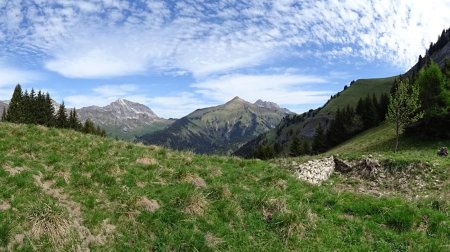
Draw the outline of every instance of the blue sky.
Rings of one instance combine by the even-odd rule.
[[[251,102],[261,99],[275,102],[296,112],[301,112],[321,105],[333,94],[354,79],[391,76],[402,73],[414,64],[417,58],[442,31],[450,26],[450,1],[419,1],[415,0],[393,1],[359,1],[354,0],[334,1],[257,0],[177,1],[109,0],[0,0],[0,100],[9,99],[15,84],[20,83],[25,87],[49,91],[56,100],[78,108],[90,105],[105,105],[119,98],[125,98],[146,104],[159,115],[165,117],[181,117],[198,108],[220,104],[238,96]]]

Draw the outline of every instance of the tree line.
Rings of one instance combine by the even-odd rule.
[[[33,88],[29,93],[28,90],[23,91],[19,83],[15,88],[11,99],[8,108],[4,108],[2,114],[1,121],[15,123],[33,124],[42,125],[49,127],[73,129],[88,134],[106,136],[106,132],[98,126],[88,119],[83,123],[79,121],[75,108],[67,112],[63,101],[56,112],[49,93],[44,93],[40,91],[36,93]]]

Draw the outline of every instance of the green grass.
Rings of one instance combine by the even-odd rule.
[[[393,77],[383,78],[365,79],[361,79],[356,81],[350,86],[345,90],[340,93],[337,97],[329,101],[329,102],[319,113],[322,114],[335,113],[338,108],[344,108],[348,105],[355,107],[358,101],[361,97],[365,98],[367,94],[374,94],[379,98],[381,94],[389,92],[395,80],[396,76]]]
[[[8,201],[12,207],[0,212],[0,251],[9,245],[12,250],[40,250],[51,249],[69,251],[83,245],[74,223],[78,220],[96,239],[87,246],[94,251],[146,251],[150,250],[161,251],[173,250],[178,251],[281,251],[292,250],[313,251],[448,251],[450,234],[448,202],[436,200],[432,197],[411,201],[401,197],[377,197],[350,191],[336,191],[332,185],[315,186],[304,183],[295,178],[291,172],[268,162],[216,156],[197,155],[187,152],[174,152],[157,147],[148,147],[81,134],[73,131],[0,123],[0,203]],[[36,220],[36,216],[47,216],[38,220],[50,220],[57,225],[62,216],[70,223],[70,230],[62,235],[32,235],[31,221]],[[159,207],[149,212],[142,203],[143,197],[156,201]],[[11,243],[18,234],[24,234],[23,244]],[[19,167],[24,169],[14,176],[7,171]],[[50,186],[44,189],[37,181]],[[79,205],[80,215],[73,212]]]

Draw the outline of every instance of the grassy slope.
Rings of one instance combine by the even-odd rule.
[[[107,133],[109,137],[116,138],[116,137],[121,140],[132,141],[133,141],[139,136],[156,132],[164,129],[168,127],[172,122],[170,121],[163,121],[159,122],[155,122],[152,124],[148,126],[140,128],[134,129],[134,130],[130,132],[125,132],[121,130],[123,129],[116,127],[103,127]]]
[[[0,251],[9,244],[12,249],[34,250],[50,249],[72,250],[87,245],[93,250],[123,250],[127,251],[170,250],[192,250],[277,251],[301,249],[305,251],[356,250],[364,251],[421,250],[443,251],[448,248],[449,230],[449,210],[445,203],[435,204],[432,198],[412,202],[399,198],[375,197],[348,192],[336,192],[328,185],[320,187],[309,185],[299,181],[288,171],[262,161],[213,156],[204,156],[183,152],[172,152],[156,147],[147,147],[86,135],[71,131],[0,123],[0,205],[11,205],[0,210]],[[95,242],[82,244],[76,231],[77,222],[88,229]],[[67,227],[52,236],[38,233],[40,227],[62,227]],[[140,204],[142,197],[155,200],[160,207],[153,212],[155,201],[148,210]],[[25,234],[22,247],[11,243],[18,234]],[[14,176],[7,171],[18,170],[24,170]]]
[[[252,153],[256,150],[257,146],[263,143],[273,146],[275,142],[278,142],[282,148],[281,154],[286,156],[289,152],[289,146],[291,145],[293,136],[289,133],[299,134],[304,136],[304,131],[309,131],[313,132],[319,123],[323,123],[324,122],[323,118],[330,114],[334,114],[338,108],[344,108],[348,105],[355,106],[360,98],[364,98],[368,94],[375,94],[379,97],[383,93],[389,92],[396,77],[368,79],[361,79],[356,81],[345,90],[341,91],[338,96],[328,101],[324,107],[320,111],[316,117],[308,118],[302,122],[290,124],[288,127],[283,121],[276,128],[264,133],[262,137],[257,141],[249,142],[249,145],[245,146],[246,152]],[[279,135],[277,135],[277,129],[282,128]]]
[[[329,101],[329,103],[319,112],[322,114],[334,113],[338,108],[344,108],[348,105],[355,107],[357,103],[360,98],[364,98],[368,94],[376,94],[378,98],[382,93],[389,92],[396,77],[395,75],[394,77],[382,78],[366,79],[362,79],[358,80],[348,88],[340,93],[339,96]]]

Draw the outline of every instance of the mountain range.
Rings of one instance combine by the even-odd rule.
[[[312,140],[319,124],[326,128],[333,119],[338,108],[344,109],[347,105],[355,108],[359,99],[364,97],[369,94],[379,97],[384,93],[389,93],[394,83],[395,79],[399,77],[406,78],[414,78],[418,73],[428,62],[433,61],[437,63],[440,67],[444,67],[450,56],[450,28],[443,31],[436,43],[432,43],[424,56],[419,56],[418,62],[410,69],[402,75],[385,78],[364,79],[353,81],[340,92],[333,96],[321,107],[307,112],[300,115],[292,115],[283,119],[277,127],[253,139],[244,145],[234,153],[239,156],[248,157],[253,157],[259,146],[267,145],[274,148],[278,154],[285,155],[289,155],[289,149],[295,136],[303,140]]]
[[[159,145],[178,150],[190,150],[197,153],[216,154],[230,154],[248,141],[269,130],[275,128],[284,117],[293,113],[286,109],[280,108],[277,104],[260,100],[254,103],[248,102],[238,97],[236,97],[226,103],[218,106],[199,109],[188,115],[176,121],[164,130],[142,136],[136,140],[140,142],[151,145]]]
[[[81,121],[85,122],[88,118],[97,125],[105,129],[109,136],[115,137],[127,140],[133,140],[135,136],[143,135],[155,131],[160,130],[171,124],[173,120],[164,119],[157,116],[151,109],[144,105],[124,99],[119,99],[104,107],[94,106],[85,107],[77,110],[78,115]]]

